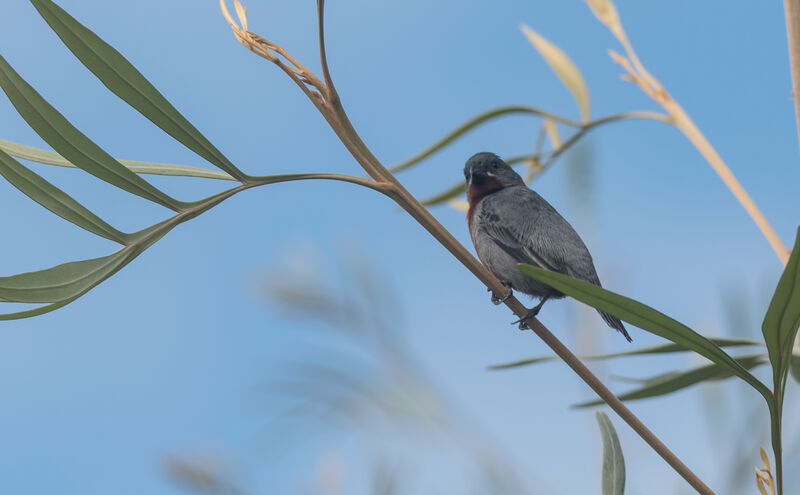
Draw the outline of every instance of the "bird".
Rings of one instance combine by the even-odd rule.
[[[468,158],[464,170],[469,205],[467,215],[469,232],[480,260],[509,291],[502,298],[493,293],[492,302],[499,305],[518,291],[540,299],[539,303],[517,322],[521,330],[528,329],[526,321],[537,315],[547,300],[564,298],[565,294],[521,272],[517,265],[522,262],[601,286],[591,255],[581,238],[569,223],[543,198],[527,186],[519,174],[494,153],[480,152]],[[619,319],[607,313],[597,310],[608,326],[618,331],[630,342],[632,339]]]

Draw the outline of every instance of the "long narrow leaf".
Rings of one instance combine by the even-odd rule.
[[[168,196],[122,165],[77,129],[38,93],[0,56],[0,85],[16,109],[31,127],[57,152],[72,163],[95,176],[122,189],[177,211],[188,205]]]
[[[30,0],[36,9],[74,55],[111,91],[171,136],[202,157],[237,179],[241,179],[246,176],[237,168],[215,147],[124,57],[120,53],[50,0]]]
[[[582,360],[600,360],[631,356],[683,352],[691,350],[674,343],[667,343],[654,346],[645,347],[629,351],[598,355],[580,356]],[[525,359],[503,364],[490,366],[490,370],[506,369],[555,360],[560,359],[554,355],[548,355]],[[755,341],[744,339],[711,338],[710,341],[721,347],[754,346],[763,346],[763,343]]]
[[[121,262],[129,253],[131,249],[124,248],[112,254],[98,258],[62,264],[45,270],[25,273],[7,277],[0,277],[0,295],[5,301],[28,303],[49,303],[58,302],[70,299],[84,292],[101,280]]]
[[[602,490],[602,495],[624,495],[625,485],[625,467],[624,458],[618,436],[608,416],[603,411],[597,411],[596,417],[601,434],[603,449]]]
[[[29,197],[57,215],[88,231],[124,245],[130,237],[111,226],[61,190],[53,185],[12,158],[0,149],[0,173],[14,186]]]
[[[782,398],[791,361],[792,351],[800,322],[800,228],[799,228],[792,254],[779,281],[769,306],[762,325],[762,331],[766,341],[775,380],[775,392]]]
[[[682,372],[669,372],[643,381],[644,385],[632,391],[617,396],[621,401],[649,398],[669,394],[705,381],[712,381],[725,379],[733,376],[732,371],[725,366],[714,363],[695,368]],[[748,370],[767,362],[766,354],[758,354],[736,358],[741,367]],[[601,400],[582,403],[572,406],[579,408],[596,406],[605,403]]]
[[[770,403],[772,395],[770,390],[729,355],[711,341],[688,327],[648,306],[626,297],[617,294],[590,283],[584,282],[567,276],[520,263],[519,268],[526,274],[580,301],[693,351],[722,366],[755,388]]]
[[[586,122],[589,118],[590,102],[588,89],[582,74],[572,60],[557,46],[534,31],[526,25],[522,25],[520,29],[534,47],[542,56],[564,85],[572,94],[578,104],[582,120]]]
[[[182,165],[157,163],[131,160],[115,159],[120,163],[133,172],[140,173],[158,175],[206,178],[234,181],[233,177],[224,172],[220,171]],[[43,164],[72,168],[79,168],[57,153],[38,148],[0,139],[0,149],[10,156]]]
[[[493,108],[483,112],[471,118],[467,121],[461,124],[431,145],[413,156],[389,168],[390,171],[394,173],[404,170],[420,162],[439,151],[465,134],[483,123],[504,115],[517,114],[521,113],[535,115],[551,119],[572,127],[580,128],[583,125],[579,122],[568,119],[538,108],[528,106],[516,105]]]

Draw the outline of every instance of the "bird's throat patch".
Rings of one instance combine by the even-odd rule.
[[[473,182],[471,183],[467,192],[469,205],[467,216],[468,221],[471,225],[472,215],[475,208],[483,198],[495,192],[502,190],[504,186],[500,180],[494,177],[489,176],[478,182]]]

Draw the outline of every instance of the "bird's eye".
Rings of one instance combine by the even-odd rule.
[[[496,162],[492,162],[490,168],[493,170],[497,170],[498,166]]]

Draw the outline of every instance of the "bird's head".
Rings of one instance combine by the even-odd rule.
[[[487,152],[482,152],[474,155],[467,160],[464,171],[470,201],[476,201],[487,195],[507,187],[524,184],[523,179],[507,164],[495,154]]]

